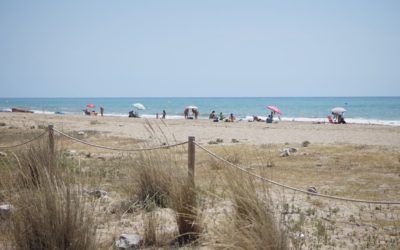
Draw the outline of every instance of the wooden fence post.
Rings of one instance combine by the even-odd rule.
[[[189,136],[188,139],[188,175],[189,181],[192,185],[193,188],[195,185],[194,177],[195,173],[195,145],[194,140],[195,142],[195,137],[193,136]]]
[[[53,125],[48,125],[49,139],[49,145],[50,155],[51,159],[54,159],[54,134]]]

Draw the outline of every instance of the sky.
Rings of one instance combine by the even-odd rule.
[[[40,1],[1,0],[0,5],[0,97],[160,97],[277,96],[400,96],[400,1],[339,0],[335,1],[255,1],[216,0],[188,1]]]

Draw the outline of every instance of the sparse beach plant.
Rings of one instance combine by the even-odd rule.
[[[13,246],[17,249],[95,249],[95,229],[93,225],[93,218],[91,213],[89,213],[88,206],[79,186],[72,181],[73,178],[66,178],[57,166],[57,159],[50,159],[47,147],[39,143],[31,146],[25,151],[17,155],[18,165],[15,169],[17,173],[17,178],[13,178],[12,185],[7,188],[13,195],[10,201],[15,209],[11,217],[11,237],[13,242]]]
[[[171,191],[171,183],[173,183],[174,174],[178,174],[180,169],[171,165],[171,156],[161,151],[150,151],[146,152],[141,152],[138,157],[134,161],[130,172],[130,176],[132,184],[130,197],[144,203],[153,202],[160,207],[167,207],[168,198]]]
[[[46,129],[47,129],[47,126],[42,124],[40,124],[36,127],[39,129],[43,129],[41,130]]]
[[[186,178],[180,178],[174,182],[172,191],[170,197],[170,202],[171,208],[176,211],[176,219],[179,231],[179,235],[177,239],[180,244],[185,244],[196,240],[201,232],[201,228],[197,222],[198,221],[197,214],[197,208],[196,191],[194,187],[190,181]]]
[[[149,212],[144,214],[144,244],[148,246],[156,245],[157,241],[156,229],[157,225],[157,216],[156,218],[155,213],[152,208],[152,211]]]
[[[286,234],[276,219],[274,213],[272,203],[265,186],[258,187],[256,181],[250,177],[234,171],[227,171],[225,177],[227,188],[229,191],[229,198],[233,205],[233,213],[226,213],[226,219],[220,223],[215,231],[214,240],[211,244],[214,248],[235,249],[288,249]]]
[[[187,171],[179,165],[179,159],[175,158],[177,154],[171,154],[171,152],[157,150],[142,152],[132,166],[131,176],[133,183],[131,197],[145,203],[143,204],[153,203],[160,207],[171,207],[176,213],[176,220],[178,225],[179,233],[178,241],[181,244],[190,242],[197,238],[199,230],[196,224],[196,191],[188,180]]]
[[[95,125],[102,124],[97,120],[92,120],[91,122],[90,120],[90,125]]]
[[[310,142],[306,140],[307,141],[303,141],[302,143],[302,147],[308,147],[310,144]]]

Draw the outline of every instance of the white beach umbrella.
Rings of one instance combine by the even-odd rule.
[[[331,113],[338,114],[342,114],[347,111],[345,110],[347,109],[345,109],[341,107],[336,107],[331,110],[333,112]]]
[[[197,106],[189,105],[190,106],[186,106],[185,109],[193,110],[192,109],[198,110],[198,107]]]
[[[139,110],[145,110],[146,109],[144,105],[140,103],[136,103],[132,105],[134,106],[132,107],[134,107]]]

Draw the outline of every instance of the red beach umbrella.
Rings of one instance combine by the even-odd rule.
[[[95,108],[95,105],[93,104],[87,104],[87,106],[85,107],[90,108]]]
[[[273,111],[278,114],[282,115],[282,112],[278,107],[270,105],[268,106],[267,107],[267,108]]]

